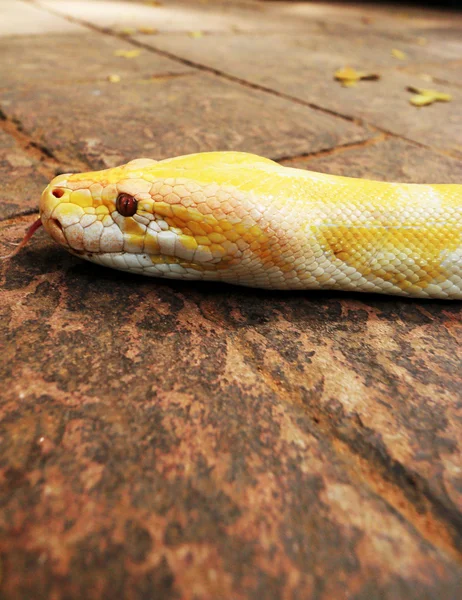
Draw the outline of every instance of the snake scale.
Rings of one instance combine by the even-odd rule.
[[[209,152],[177,157],[160,161],[137,159],[119,167],[95,172],[58,175],[44,190],[40,203],[40,221],[52,238],[72,253],[98,264],[145,275],[187,280],[214,280],[269,289],[325,289],[370,292],[425,298],[462,299],[462,185],[450,184],[430,185],[381,182],[335,176],[286,167],[265,158],[241,152]]]

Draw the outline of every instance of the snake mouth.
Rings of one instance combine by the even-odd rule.
[[[67,249],[70,249],[70,245],[67,240],[65,234],[64,229],[62,225],[58,219],[52,217],[48,219],[43,219],[44,223],[44,227],[54,240]]]
[[[79,257],[102,266],[124,271],[128,271],[133,273],[157,277],[176,279],[202,279],[210,276],[211,272],[215,272],[214,277],[217,277],[217,272],[228,266],[226,263],[220,264],[207,264],[191,262],[176,256],[159,254],[152,255],[145,253],[138,253],[122,251],[118,252],[96,252],[80,251],[70,248],[69,252]]]

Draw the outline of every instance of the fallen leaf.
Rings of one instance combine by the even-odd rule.
[[[425,81],[429,82],[433,82],[434,77],[429,74],[422,73],[418,75],[419,78]]]
[[[141,51],[141,50],[134,49],[132,50],[116,50],[114,53],[115,56],[122,57],[129,59],[134,58],[140,55]]]
[[[431,89],[425,89],[412,87],[408,87],[407,90],[415,94],[409,100],[412,105],[420,107],[432,104],[437,101],[448,102],[452,100],[452,96],[446,93]]]
[[[152,27],[148,27],[142,26],[143,27],[138,27],[138,32],[144,34],[153,34],[158,33],[158,30],[156,28]]]
[[[193,31],[189,32],[190,37],[197,39],[203,37],[203,35],[204,35],[202,31]]]
[[[137,31],[133,28],[127,27],[124,28],[117,31],[120,35],[124,35],[129,36],[127,35],[132,35]]]
[[[115,74],[111,74],[110,76],[109,74],[107,78],[109,82],[114,83],[118,83],[121,81],[121,77],[119,75]]]
[[[407,58],[407,54],[404,52],[398,49],[392,49],[391,51],[391,55],[395,58],[401,60],[406,60]]]
[[[367,73],[366,72],[358,71],[350,67],[345,67],[338,70],[334,73],[334,78],[339,81],[345,87],[351,87],[356,86],[358,81],[363,80],[377,80],[381,77],[377,74]]]

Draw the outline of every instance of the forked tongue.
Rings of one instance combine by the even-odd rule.
[[[0,258],[4,259],[9,259],[15,256],[28,242],[37,230],[42,226],[42,222],[39,217],[26,231],[22,240],[17,245],[15,249],[9,254]]]

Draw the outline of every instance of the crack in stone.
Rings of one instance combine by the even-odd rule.
[[[298,405],[314,425],[314,436],[318,430],[318,437],[328,438],[339,459],[353,480],[359,481],[379,497],[397,514],[421,535],[428,543],[444,552],[462,564],[462,516],[450,500],[444,503],[432,492],[428,484],[419,474],[412,472],[401,463],[391,457],[384,446],[376,445],[368,441],[366,434],[370,437],[374,432],[363,424],[359,415],[355,415],[350,418],[346,416],[338,418],[312,403],[308,404],[295,390],[286,390],[276,381],[268,370],[258,363],[257,370],[264,379],[269,388],[280,398],[289,405]],[[238,343],[240,351],[247,361],[255,363],[255,357],[250,347]]]

